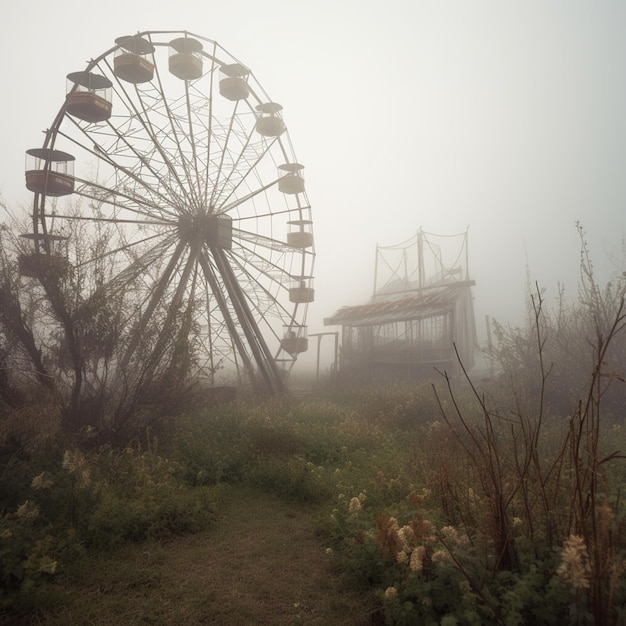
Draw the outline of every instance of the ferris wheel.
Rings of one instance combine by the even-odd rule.
[[[128,368],[141,351],[152,350],[159,359],[174,333],[177,342],[194,346],[195,370],[215,386],[233,378],[276,393],[284,389],[286,377],[299,354],[307,349],[306,320],[307,306],[314,298],[313,278],[314,250],[311,209],[306,195],[302,164],[297,162],[279,104],[269,98],[250,70],[213,41],[186,31],[148,31],[116,39],[114,46],[88,63],[84,70],[67,73],[67,94],[41,146],[26,151],[26,187],[34,193],[32,216],[33,231],[25,234],[32,249],[19,259],[22,275],[33,277],[54,271],[61,281],[73,272],[98,276],[100,299],[123,312],[122,326],[129,334],[115,361],[118,368]],[[68,238],[78,231],[99,234],[98,243],[68,258]]]

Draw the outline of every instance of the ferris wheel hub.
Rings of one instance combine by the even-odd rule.
[[[179,217],[178,224],[178,232],[180,239],[189,244],[204,244],[225,249],[231,249],[232,245],[232,218],[225,216],[217,216],[212,214],[202,213],[197,213],[193,214],[186,214]]]

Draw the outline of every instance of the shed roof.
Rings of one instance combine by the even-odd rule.
[[[399,321],[429,318],[444,314],[450,311],[458,299],[469,292],[469,288],[476,283],[471,280],[467,280],[424,288],[416,292],[409,292],[382,300],[375,300],[367,304],[341,307],[333,316],[324,319],[324,325],[366,326]]]

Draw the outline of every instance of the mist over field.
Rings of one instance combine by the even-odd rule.
[[[486,341],[486,317],[515,325],[523,319],[528,284],[545,287],[547,302],[555,302],[560,286],[568,297],[576,298],[581,243],[575,223],[583,226],[598,279],[605,280],[623,268],[626,189],[624,185],[626,78],[624,73],[626,8],[622,3],[565,2],[507,5],[494,1],[466,2],[321,2],[305,4],[275,0],[261,4],[242,0],[212,6],[183,1],[172,7],[145,2],[111,1],[92,24],[73,0],[61,0],[53,5],[39,0],[29,4],[15,3],[5,10],[1,76],[10,96],[4,104],[0,192],[13,213],[30,213],[32,196],[24,187],[24,152],[39,144],[65,99],[66,75],[113,46],[115,38],[146,29],[187,29],[216,40],[251,69],[265,90],[281,105],[296,155],[302,165],[313,216],[316,254],[314,302],[308,306],[308,333],[335,332],[322,321],[343,306],[367,303],[373,292],[376,246],[396,245],[419,231],[446,235],[469,231],[469,272],[475,281],[475,309],[480,344]],[[315,369],[315,340],[308,353],[301,355],[295,371]],[[322,358],[324,370],[331,366],[327,351]]]

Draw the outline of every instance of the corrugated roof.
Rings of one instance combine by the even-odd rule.
[[[405,294],[383,300],[376,300],[366,304],[342,307],[333,316],[324,319],[324,325],[336,325],[365,326],[404,320],[428,318],[444,314],[450,311],[457,299],[473,285],[475,281],[461,281],[422,290],[418,293]]]

